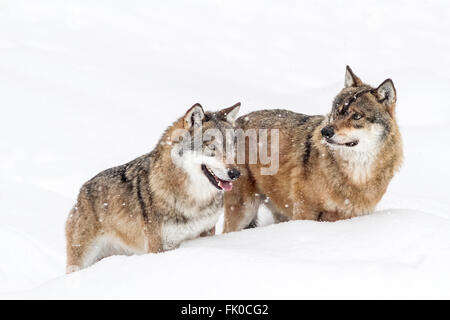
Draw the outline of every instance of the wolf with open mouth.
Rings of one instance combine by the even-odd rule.
[[[260,175],[261,163],[240,165],[241,177],[235,184],[233,190],[225,195],[225,209],[224,232],[236,231],[257,225],[256,219],[259,206],[263,203],[270,209],[277,221],[301,219],[331,221],[359,216],[372,212],[386,190],[395,172],[399,169],[402,159],[402,142],[395,115],[396,91],[392,80],[387,79],[377,87],[372,87],[364,83],[347,66],[345,78],[345,86],[334,99],[331,112],[325,116],[310,116],[286,110],[263,110],[250,113],[237,119],[236,125],[244,130],[255,129],[279,129],[279,171],[272,175]]]
[[[154,253],[176,248],[184,240],[196,238],[201,235],[212,234],[223,204],[223,192],[232,190],[234,180],[241,174],[235,165],[226,165],[226,151],[234,139],[220,139],[232,130],[240,105],[240,103],[217,112],[205,112],[200,104],[196,104],[171,126],[165,132],[154,150],[126,164],[103,171],[82,186],[76,204],[71,211],[66,223],[67,257],[67,273],[87,267],[105,257],[118,254],[135,254]]]

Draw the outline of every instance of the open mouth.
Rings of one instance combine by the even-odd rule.
[[[338,145],[343,146],[352,147],[356,146],[359,142],[358,140],[349,142],[347,143],[338,143],[329,138],[325,138],[326,142],[333,145]]]
[[[212,170],[207,167],[206,165],[202,164],[201,167],[202,170],[205,175],[214,187],[215,186],[218,190],[228,191],[232,190],[232,182],[223,180],[217,177]]]

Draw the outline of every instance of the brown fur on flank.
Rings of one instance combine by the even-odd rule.
[[[214,234],[214,227],[220,213],[219,209],[223,206],[223,192],[213,185],[203,173],[199,163],[194,163],[189,167],[183,167],[188,149],[177,149],[175,155],[179,165],[174,162],[172,150],[183,142],[188,146],[192,146],[190,141],[172,140],[177,129],[188,130],[191,134],[195,127],[202,127],[204,131],[211,128],[223,131],[231,129],[240,104],[217,112],[204,112],[200,105],[196,104],[182,117],[166,130],[153,151],[121,166],[105,170],[84,184],[79,193],[77,202],[71,211],[66,223],[67,257],[67,273],[72,272],[88,266],[105,257],[115,254],[127,254],[156,253],[177,247],[183,240],[192,239],[201,235]],[[211,154],[207,160],[213,158],[223,165],[224,174],[229,172],[221,155]],[[201,141],[201,147],[206,149],[216,141]]]
[[[244,129],[279,129],[279,171],[273,175],[261,175],[261,163],[240,165],[241,177],[234,185],[233,190],[225,195],[225,211],[224,232],[231,232],[254,226],[260,204],[264,203],[272,212],[277,221],[304,219],[326,221],[333,221],[350,218],[370,213],[383,196],[391,179],[400,166],[402,159],[402,143],[395,117],[396,94],[392,81],[388,79],[377,88],[373,88],[365,84],[347,67],[345,87],[335,98],[331,113],[326,116],[309,116],[285,110],[262,110],[240,117],[236,122],[237,127]],[[326,139],[327,130],[334,133],[333,137]]]

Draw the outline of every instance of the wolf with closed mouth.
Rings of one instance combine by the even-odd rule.
[[[273,175],[260,175],[261,164],[251,164],[247,162],[240,166],[241,177],[235,184],[233,190],[225,195],[225,211],[224,232],[236,231],[245,228],[255,226],[259,205],[264,202],[271,211],[277,221],[300,219],[332,221],[354,217],[370,213],[382,197],[395,172],[399,169],[402,159],[402,142],[395,115],[396,91],[392,80],[388,79],[375,88],[363,83],[347,65],[345,79],[345,86],[334,99],[331,112],[325,116],[310,116],[285,110],[262,110],[240,117],[235,124],[244,130],[251,129],[279,129],[279,171]]]
[[[118,254],[132,254],[155,253],[175,248],[184,240],[195,238],[202,234],[212,234],[223,204],[223,191],[230,191],[233,185],[232,181],[238,178],[240,173],[234,165],[226,165],[225,153],[217,150],[223,150],[224,139],[203,139],[203,135],[194,135],[197,129],[218,131],[222,136],[226,136],[225,131],[232,128],[240,106],[239,103],[231,107],[217,112],[205,112],[200,104],[196,104],[187,111],[185,115],[167,129],[153,151],[126,164],[103,171],[83,185],[80,191],[76,205],[72,208],[66,223],[67,257],[67,273],[87,267],[107,256]],[[189,137],[181,136],[186,133]],[[196,142],[198,147],[194,149]]]

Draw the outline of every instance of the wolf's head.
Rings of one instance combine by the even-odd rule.
[[[200,104],[195,104],[187,111],[182,120],[183,124],[183,129],[179,130],[172,139],[175,145],[172,150],[172,159],[176,165],[186,171],[191,180],[191,185],[195,193],[200,192],[216,190],[228,191],[232,189],[232,181],[236,179],[240,176],[240,172],[234,164],[233,158],[234,148],[234,122],[236,118],[240,107],[240,102],[230,107],[216,112],[205,112]]]
[[[334,98],[332,109],[328,117],[328,121],[321,131],[324,141],[330,149],[338,150],[345,154],[365,153],[366,152],[372,153],[378,150],[383,141],[389,134],[395,124],[394,111],[396,100],[396,91],[393,83],[391,79],[384,80],[376,89],[364,83],[353,73],[351,69],[347,65],[345,79],[345,86],[338,95]]]

